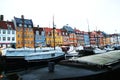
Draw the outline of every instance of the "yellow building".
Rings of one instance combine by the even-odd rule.
[[[34,46],[34,37],[33,24],[32,20],[26,19],[24,19],[23,15],[22,18],[18,18],[14,17],[14,21],[16,29],[16,48],[20,48],[25,47],[33,48]],[[24,24],[24,28],[23,26]]]
[[[60,29],[56,29],[54,30],[54,34],[53,34],[53,29],[52,28],[44,28],[46,34],[46,43],[48,46],[51,46],[54,47],[54,45],[56,46],[61,46],[63,42],[63,38],[61,34],[61,30]],[[54,35],[56,36],[54,37]],[[54,44],[55,43],[55,44]]]
[[[104,36],[104,40],[102,41],[104,41],[104,45],[111,44],[111,40],[110,37],[106,37],[106,39]]]

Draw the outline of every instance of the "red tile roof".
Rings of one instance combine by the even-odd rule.
[[[15,27],[13,22],[7,21],[0,21],[0,29],[8,29],[8,25],[11,25],[11,27],[14,31],[15,29]]]

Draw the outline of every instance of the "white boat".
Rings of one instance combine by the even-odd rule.
[[[74,57],[79,55],[79,51],[78,53],[77,50],[83,50],[83,46],[73,47],[75,46],[70,46],[70,48],[67,52],[66,57]]]
[[[30,53],[30,54],[25,56],[25,60],[30,61],[34,61],[47,60],[55,59],[56,58],[65,56],[64,55],[64,53],[60,47],[56,47],[56,49],[54,50],[45,51],[39,52]]]
[[[97,47],[96,46],[93,50],[93,51],[95,54],[104,53],[107,51],[104,49],[103,50]]]

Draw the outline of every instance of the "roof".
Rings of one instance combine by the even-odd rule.
[[[41,34],[41,33],[43,30],[43,28],[37,27],[33,27],[34,33],[37,31],[39,31],[40,36]]]
[[[74,32],[74,29],[71,29],[73,28],[67,25],[65,25],[65,27],[64,25],[62,29],[66,30],[67,32],[72,33]]]
[[[59,33],[61,33],[61,29],[57,29],[55,30]]]
[[[33,28],[33,23],[31,19],[24,19],[24,24],[28,26],[29,25],[31,25]],[[20,24],[22,24],[22,18],[18,18],[14,17],[14,21],[15,20],[17,26]]]
[[[109,35],[103,31],[101,31],[102,35],[106,37],[110,36]]]
[[[7,21],[0,21],[0,29],[7,29],[12,28],[10,29],[15,30],[15,27],[13,22]]]

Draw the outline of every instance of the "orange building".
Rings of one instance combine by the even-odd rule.
[[[32,20],[28,19],[24,19],[24,16],[20,17],[22,18],[18,18],[14,17],[14,22],[16,29],[16,48],[20,48],[25,47],[33,48],[34,46],[34,35],[33,28],[33,24]]]

